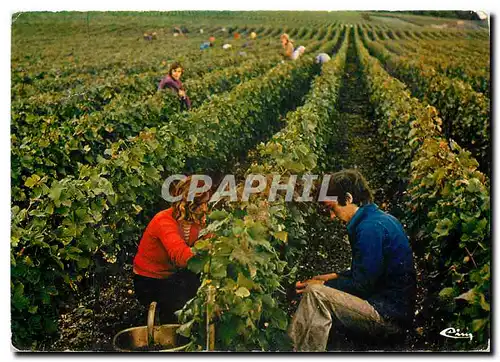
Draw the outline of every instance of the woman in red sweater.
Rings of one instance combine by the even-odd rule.
[[[156,301],[159,309],[161,323],[178,323],[174,312],[182,308],[186,302],[195,296],[200,283],[198,276],[186,269],[188,260],[194,255],[191,249],[198,239],[199,232],[205,224],[210,196],[209,192],[197,194],[192,202],[186,202],[188,194],[191,176],[180,182],[174,189],[173,196],[183,195],[181,201],[173,203],[172,207],[156,214],[148,225],[141,240],[133,262],[134,282],[135,293],[141,304],[148,306],[152,301]]]

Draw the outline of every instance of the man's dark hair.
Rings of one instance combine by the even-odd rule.
[[[349,193],[353,196],[353,203],[360,206],[373,202],[373,194],[366,180],[358,170],[354,169],[346,169],[333,174],[331,176],[329,183],[327,196],[337,196],[339,205],[344,206],[346,205],[346,194]]]

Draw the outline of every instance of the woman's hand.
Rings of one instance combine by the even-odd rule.
[[[320,280],[325,282],[331,280],[339,278],[337,277],[339,276],[335,273],[331,273],[327,274],[319,275],[313,277],[312,279],[315,280]]]
[[[296,293],[299,294],[303,293],[306,287],[311,284],[324,284],[324,281],[322,280],[310,279],[302,282],[300,281],[296,283]]]
[[[187,95],[186,94],[184,90],[180,90],[179,89],[178,94],[181,98],[183,98]]]

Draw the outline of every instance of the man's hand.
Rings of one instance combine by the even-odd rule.
[[[296,293],[299,294],[303,293],[306,287],[311,284],[324,284],[324,281],[322,280],[308,279],[310,280],[302,281],[302,282],[300,281],[296,283]]]
[[[315,280],[320,280],[325,282],[330,280],[337,279],[338,277],[337,273],[330,273],[328,274],[318,275],[313,277],[312,279]]]

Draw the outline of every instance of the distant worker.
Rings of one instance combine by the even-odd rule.
[[[298,48],[293,51],[291,57],[289,57],[293,60],[297,60],[305,51],[307,49],[303,46],[299,46]]]
[[[288,35],[289,34],[283,33],[280,37],[281,42],[284,52],[284,57],[287,59],[291,59],[292,54],[294,50],[293,42],[291,40]]]
[[[252,48],[254,44],[256,37],[257,36],[255,32],[251,32],[249,36],[250,40],[249,38],[242,46],[244,48]]]
[[[180,63],[176,62],[171,65],[167,76],[161,80],[158,87],[158,92],[166,87],[176,92],[179,97],[181,101],[181,107],[182,107],[188,110],[191,108],[191,102],[189,98],[186,94],[186,91],[180,79],[184,70]]]
[[[216,39],[213,35],[209,37],[208,46],[209,47],[213,47],[215,45],[215,41]],[[205,49],[206,49],[206,47],[202,48]],[[207,42],[203,43],[206,44],[206,43]],[[200,49],[202,49],[201,46]]]
[[[233,36],[235,40],[238,40],[240,38],[240,34],[237,32],[235,32]]]
[[[205,42],[200,45],[200,50],[203,50],[208,48],[212,46],[210,42]]]
[[[184,35],[183,34],[183,30],[181,28],[177,27],[173,27],[173,32],[174,36]]]
[[[205,32],[203,31],[205,30],[201,29],[199,30],[200,34],[203,34]]]
[[[315,61],[316,64],[323,64],[331,60],[330,56],[328,54],[324,53],[321,53],[316,56]]]
[[[227,43],[223,45],[222,48],[226,50],[232,48],[232,45],[231,44],[227,44]]]

